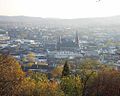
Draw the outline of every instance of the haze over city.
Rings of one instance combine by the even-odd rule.
[[[120,15],[120,8],[119,3],[120,5],[120,0],[86,0],[0,0],[0,15],[16,16],[21,15],[28,16],[48,18],[60,18],[64,19],[79,18],[97,17],[104,17],[111,16]]]
[[[0,0],[0,96],[120,96],[120,0]]]

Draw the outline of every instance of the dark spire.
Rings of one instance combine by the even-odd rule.
[[[76,30],[75,42],[78,47],[79,45],[79,37],[77,32]]]
[[[61,37],[61,36],[58,37],[57,46],[57,50],[60,50],[61,42],[62,44]]]
[[[61,38],[61,36],[59,36],[59,41],[58,41],[60,45],[62,43]]]

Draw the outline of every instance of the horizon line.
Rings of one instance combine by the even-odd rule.
[[[37,18],[50,19],[69,19],[67,20],[72,19],[86,19],[99,18],[105,18],[109,17],[107,18],[111,17],[115,17],[120,16],[120,15],[116,15],[106,16],[102,16],[98,17],[100,16],[96,17],[84,17],[70,18],[66,18],[52,17],[44,17],[40,16],[42,17],[38,16],[34,16],[20,15],[0,15],[0,16],[7,17],[24,17]]]

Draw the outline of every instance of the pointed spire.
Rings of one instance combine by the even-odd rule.
[[[59,41],[57,41],[61,44],[62,43],[61,38],[61,36],[59,36]]]
[[[78,32],[76,30],[76,34],[75,41],[76,45],[79,45],[79,39]]]
[[[60,47],[62,43],[61,38],[61,36],[58,37],[57,46],[57,50],[60,50]]]

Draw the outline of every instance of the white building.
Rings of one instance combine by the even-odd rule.
[[[80,53],[68,51],[53,51],[55,52],[50,52],[50,55],[51,53],[54,57],[55,58],[59,59],[70,58],[70,59],[73,58],[78,57],[82,57],[84,56]]]

